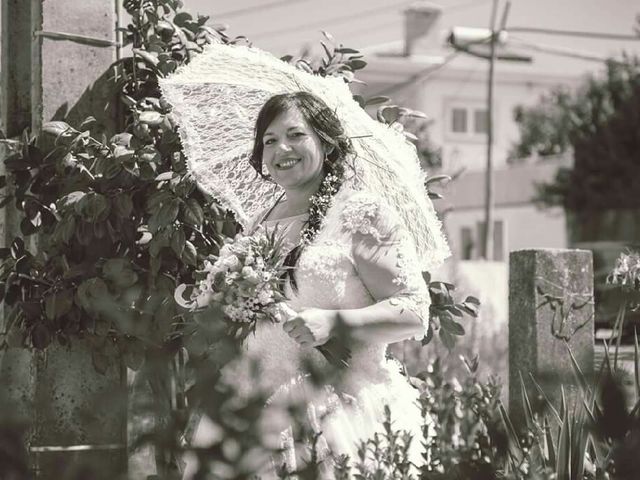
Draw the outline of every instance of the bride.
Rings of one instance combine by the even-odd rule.
[[[288,248],[286,263],[291,267],[285,289],[290,307],[297,313],[285,323],[261,325],[247,343],[247,357],[260,359],[262,375],[259,386],[280,392],[290,390],[297,383],[304,382],[304,361],[326,366],[326,361],[316,348],[330,342],[338,324],[348,332],[350,357],[341,382],[326,387],[325,394],[308,398],[310,418],[332,456],[347,454],[352,460],[358,458],[358,445],[383,429],[385,406],[389,407],[393,429],[407,431],[413,435],[408,457],[415,466],[423,464],[422,429],[424,423],[418,403],[418,393],[401,373],[399,364],[385,357],[388,344],[412,338],[420,339],[424,336],[429,318],[429,292],[422,276],[416,247],[397,211],[379,193],[358,189],[352,162],[357,161],[351,143],[334,111],[316,96],[305,91],[275,95],[264,104],[257,118],[251,164],[263,178],[282,187],[284,193],[273,205],[269,205],[253,218],[250,230],[278,228],[285,235]],[[211,438],[204,419],[196,430],[193,444],[205,445]],[[292,453],[284,458],[289,469],[295,468],[296,456]],[[248,377],[243,377],[238,366],[231,378],[245,378],[250,389]],[[188,465],[186,479],[196,467]]]

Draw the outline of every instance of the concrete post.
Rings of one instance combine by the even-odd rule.
[[[37,133],[44,122],[53,119],[64,119],[74,123],[92,114],[108,128],[115,122],[111,111],[104,108],[108,100],[109,87],[92,84],[102,77],[116,58],[116,0],[2,0],[2,68],[0,124],[7,137],[17,137],[27,126]],[[122,403],[122,388],[126,386],[124,369],[113,366],[104,376],[93,369],[90,347],[80,340],[68,347],[53,345],[44,352],[34,353],[21,349],[10,349],[0,356],[0,380],[2,387],[31,419],[29,442],[31,462],[37,478],[56,480],[90,462],[95,470],[86,474],[92,478],[115,478],[126,469],[126,402]],[[7,214],[4,220],[5,244],[18,234],[11,208],[7,208]]]
[[[516,425],[523,426],[524,412],[522,403],[520,374],[525,381],[530,398],[535,405],[538,396],[528,374],[533,375],[551,401],[558,405],[561,382],[571,402],[577,393],[567,343],[584,374],[590,378],[593,374],[594,352],[594,319],[592,255],[590,251],[580,250],[557,250],[545,249],[515,251],[510,254],[509,303],[509,408],[512,419]]]

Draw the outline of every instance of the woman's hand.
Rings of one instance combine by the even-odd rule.
[[[301,345],[313,347],[325,344],[329,339],[337,318],[337,310],[310,308],[300,312],[294,317],[283,324],[284,331],[292,338]]]

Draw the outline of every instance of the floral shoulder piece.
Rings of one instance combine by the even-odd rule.
[[[385,236],[389,233],[389,222],[387,216],[391,213],[381,205],[381,199],[370,192],[356,192],[347,199],[344,207],[340,214],[342,225],[349,233],[354,234],[370,235],[377,241],[382,241]]]

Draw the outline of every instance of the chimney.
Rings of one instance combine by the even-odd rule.
[[[408,56],[422,51],[426,51],[434,47],[439,45],[440,40],[439,35],[438,26],[442,11],[441,7],[427,1],[417,1],[412,4],[404,11],[405,23],[405,38],[404,55]]]

